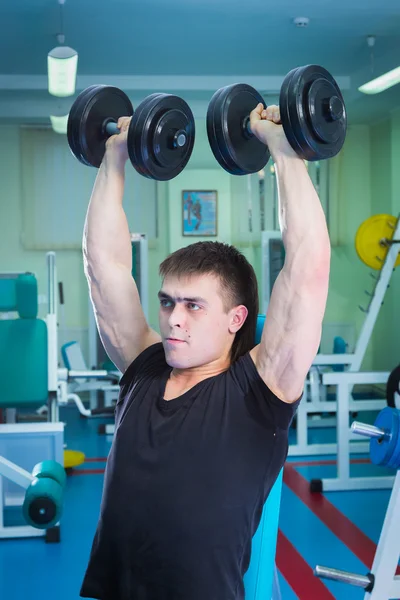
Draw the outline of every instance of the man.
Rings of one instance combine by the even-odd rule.
[[[101,337],[108,354],[123,373],[120,396],[116,409],[116,431],[107,464],[100,518],[80,595],[105,600],[242,600],[244,596],[243,576],[249,566],[252,537],[257,528],[265,501],[287,455],[289,426],[302,393],[305,378],[318,348],[328,289],[330,246],[324,214],[305,166],[290,147],[280,124],[279,108],[257,106],[251,115],[251,126],[255,136],[268,145],[277,170],[280,205],[280,221],[286,254],[285,263],[273,289],[260,345],[253,347],[258,307],[257,284],[253,268],[235,248],[216,242],[197,243],[177,251],[162,262],[159,319],[161,336],[149,328],[140,305],[137,289],[131,275],[131,252],[129,231],[122,205],[128,119],[119,119],[120,135],[110,138],[89,205],[84,236],[84,264]]]

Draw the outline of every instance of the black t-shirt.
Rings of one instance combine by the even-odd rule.
[[[115,433],[106,468],[100,516],[80,596],[106,600],[239,600],[244,598],[243,576],[249,566],[252,538],[259,523],[264,503],[287,456],[289,426],[298,404],[285,404],[271,392],[260,377],[249,353],[241,357],[225,372],[202,381],[176,399],[164,400],[165,387],[172,368],[167,365],[162,344],[155,344],[145,350],[130,366],[122,377],[120,398],[117,404]]]

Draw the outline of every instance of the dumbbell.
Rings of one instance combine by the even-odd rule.
[[[279,101],[281,120],[288,141],[297,154],[305,160],[313,161],[331,158],[339,152],[345,140],[347,121],[345,105],[339,86],[327,70],[317,65],[309,65],[290,70],[282,85]],[[207,133],[212,152],[219,163],[229,174],[240,175],[255,173],[264,168],[271,157],[268,148],[255,137],[250,128],[250,114],[260,102],[266,108],[263,96],[248,84],[233,84],[220,89],[212,96],[207,113]]]
[[[194,144],[195,132],[194,118],[191,109],[184,100],[174,95],[158,93],[150,95],[141,102],[135,112],[130,100],[126,94],[116,87],[103,85],[93,85],[82,91],[73,103],[69,114],[67,130],[68,143],[72,153],[83,165],[99,167],[104,157],[107,139],[111,136],[120,133],[117,124],[119,118],[123,116],[132,117],[128,131],[127,144],[130,161],[137,172],[148,178],[161,181],[173,179],[184,169],[191,156]]]

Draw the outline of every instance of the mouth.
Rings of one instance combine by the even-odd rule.
[[[175,338],[166,338],[166,341],[170,344],[178,344],[185,343],[184,340],[179,339]]]

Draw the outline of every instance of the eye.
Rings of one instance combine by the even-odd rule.
[[[160,299],[160,303],[161,307],[166,308],[168,308],[172,306],[172,304],[171,300],[165,299]]]
[[[189,309],[190,310],[191,310],[195,311],[200,310],[200,306],[194,303],[188,303],[187,305]]]

